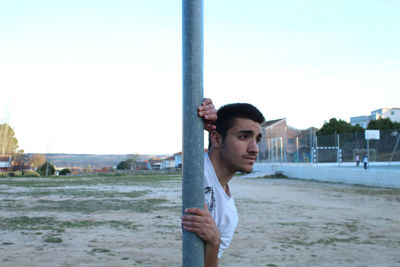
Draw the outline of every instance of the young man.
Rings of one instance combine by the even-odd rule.
[[[204,210],[199,208],[189,208],[185,212],[191,214],[182,216],[182,225],[185,230],[196,233],[205,243],[205,266],[218,266],[218,260],[231,241],[238,222],[238,218],[234,200],[231,194],[228,183],[232,178],[236,172],[251,173],[259,151],[258,144],[261,138],[261,133],[260,124],[265,121],[261,112],[251,104],[237,103],[226,105],[220,108],[217,113],[217,119],[209,129],[209,153],[205,156],[204,175],[204,187],[205,199]],[[213,112],[209,107],[205,113],[200,106],[199,111],[199,116],[207,120]]]
[[[364,153],[364,155],[362,159],[364,165],[364,169],[367,169],[368,165],[368,154],[366,153]]]

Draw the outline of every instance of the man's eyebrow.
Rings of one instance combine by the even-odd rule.
[[[252,130],[240,130],[235,133],[239,134],[254,134],[254,131]]]

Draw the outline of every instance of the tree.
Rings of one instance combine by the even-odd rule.
[[[317,133],[318,137],[320,135],[328,135],[335,134],[350,133],[355,132],[355,129],[363,129],[359,126],[353,126],[349,123],[343,120],[337,120],[336,118],[332,118],[328,121],[330,122],[325,122],[323,126],[321,128]]]
[[[353,128],[352,127],[352,132],[364,132],[365,130],[363,127],[358,124],[354,125],[356,126],[352,126]]]
[[[349,123],[345,121],[340,119],[338,121],[336,118],[332,118],[328,121],[330,122],[325,122],[321,129],[317,132],[317,136],[325,135],[340,134],[349,133],[362,132],[366,131],[358,124],[357,123],[354,127]]]
[[[86,167],[82,170],[87,173],[93,172],[92,171],[90,164],[88,164],[87,167]]]
[[[18,147],[18,141],[16,137],[14,136],[15,134],[14,130],[8,124],[4,123],[5,124],[0,124],[0,155],[9,155],[14,154]]]
[[[117,170],[126,170],[130,169],[130,166],[128,162],[126,161],[121,161],[117,166]]]
[[[36,154],[32,155],[29,161],[29,165],[32,166],[32,165],[36,168],[40,167],[41,166],[45,163],[47,158],[46,157],[45,155],[41,154]]]
[[[367,129],[376,130],[391,130],[400,129],[400,123],[391,121],[391,119],[389,118],[381,118],[377,120],[371,120],[368,124]]]
[[[134,170],[136,166],[136,159],[127,159],[129,160],[122,161],[117,165],[117,169],[120,170]]]
[[[132,158],[127,160],[126,160],[129,165],[131,170],[135,170],[136,166],[136,159]]]
[[[50,163],[47,161],[39,168],[38,172],[43,175],[46,176],[50,175],[54,175],[55,173],[55,169],[54,165]]]
[[[29,168],[27,164],[26,159],[24,154],[24,150],[19,150],[15,152],[14,152],[12,157],[13,159],[13,163],[12,170],[15,171],[21,171]]]
[[[59,173],[60,175],[64,175],[71,174],[71,170],[67,168],[62,169]]]

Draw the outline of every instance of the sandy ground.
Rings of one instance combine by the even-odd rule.
[[[219,266],[400,266],[400,190],[394,190],[284,179],[245,179],[236,176],[230,184],[238,208],[239,224],[231,245],[223,255]],[[180,195],[179,183],[164,190],[157,190],[145,196],[149,198],[160,197],[167,199],[171,208],[148,212],[139,212],[120,210],[95,212],[86,214],[50,211],[41,211],[40,213],[63,220],[104,220],[127,221],[136,226],[132,228],[102,226],[87,228],[83,227],[67,228],[56,235],[53,230],[42,229],[29,231],[7,230],[0,224],[0,266],[181,266]],[[0,211],[0,216],[3,217],[21,215],[19,211]],[[49,237],[60,238],[62,242],[45,242]],[[24,212],[25,216],[39,216],[34,212]]]

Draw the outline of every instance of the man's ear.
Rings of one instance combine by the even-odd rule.
[[[218,148],[222,143],[222,138],[220,134],[214,130],[214,131],[211,132],[211,138],[212,146],[216,148]]]

